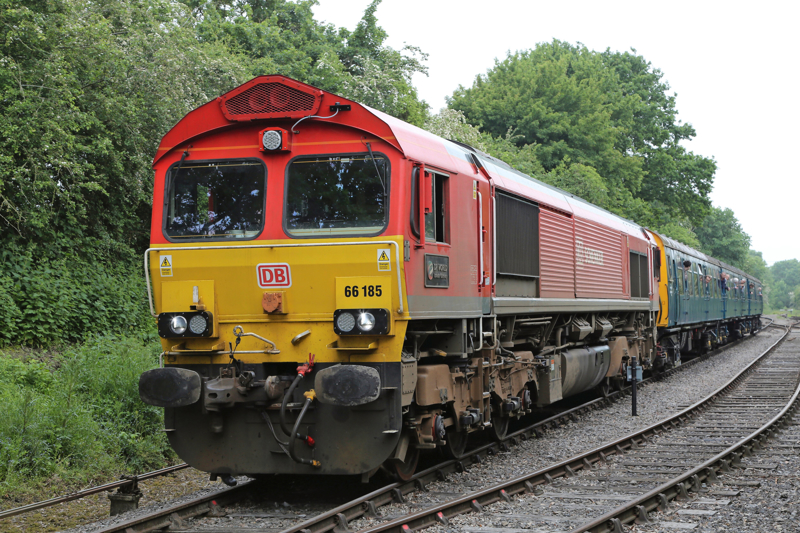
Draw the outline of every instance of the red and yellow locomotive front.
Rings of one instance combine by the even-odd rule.
[[[164,348],[163,367],[143,374],[139,388],[144,401],[165,407],[165,426],[171,444],[181,457],[196,468],[217,474],[286,472],[338,474],[364,473],[375,469],[396,450],[402,427],[401,355],[408,314],[406,299],[400,207],[407,193],[398,177],[406,165],[388,127],[364,108],[281,76],[260,77],[189,114],[164,138],[154,164],[156,179],[150,250],[146,253],[153,311]]]

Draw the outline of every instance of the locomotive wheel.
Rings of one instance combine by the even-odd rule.
[[[611,384],[608,378],[604,378],[596,387],[596,390],[599,395],[603,397],[608,397],[611,393],[613,389]]]
[[[450,459],[458,459],[465,453],[468,437],[467,431],[457,431],[454,426],[451,426],[446,429],[446,441],[442,448],[445,456]]]
[[[491,438],[498,442],[502,441],[507,435],[510,421],[510,417],[493,417],[491,421],[493,423],[489,429]]]
[[[412,477],[416,470],[420,455],[420,450],[417,448],[409,447],[406,453],[405,459],[401,461],[397,459],[393,459],[390,461],[391,471],[400,481],[407,481]]]

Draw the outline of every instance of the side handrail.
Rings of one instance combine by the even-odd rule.
[[[149,305],[150,314],[154,317],[158,317],[154,307],[151,287],[150,283],[149,262],[149,254],[154,251],[201,250],[238,249],[271,248],[327,247],[334,246],[357,245],[389,245],[394,246],[396,267],[396,274],[398,287],[399,305],[398,313],[403,314],[404,310],[402,287],[402,279],[400,269],[400,253],[399,244],[395,241],[386,240],[388,241],[363,241],[341,242],[307,243],[275,244],[242,245],[210,246],[196,246],[184,247],[180,246],[172,247],[156,247],[148,248],[144,253],[144,267]]]

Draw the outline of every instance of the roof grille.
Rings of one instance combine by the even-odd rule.
[[[273,118],[299,118],[316,112],[321,102],[321,93],[317,95],[302,91],[277,82],[262,82],[251,86],[243,91],[228,97],[223,97],[221,102],[223,114],[230,120],[236,121]]]

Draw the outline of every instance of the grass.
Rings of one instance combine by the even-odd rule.
[[[158,354],[161,350],[157,337],[151,334],[121,336],[103,336],[59,350],[41,351],[24,348],[6,349],[0,352],[0,457],[0,497],[3,507],[12,507],[14,502],[62,494],[76,488],[117,478],[122,474],[143,472],[166,465],[175,459],[163,431],[161,409],[143,404],[138,395],[138,378],[141,372],[158,366]]]

